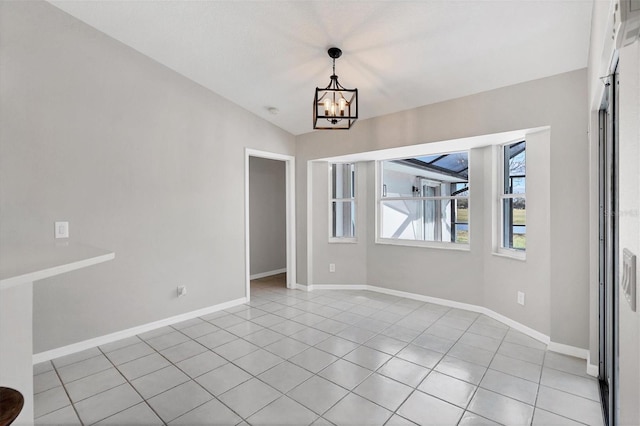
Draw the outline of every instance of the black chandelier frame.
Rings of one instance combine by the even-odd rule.
[[[324,88],[316,87],[313,105],[313,128],[324,130],[349,130],[358,118],[358,89],[348,89],[341,85],[335,72],[335,60],[343,54],[339,48],[333,47],[328,50],[328,55],[333,59],[333,73],[330,77],[330,83]],[[331,106],[327,109],[325,103],[328,99]],[[341,104],[345,108],[339,108]]]

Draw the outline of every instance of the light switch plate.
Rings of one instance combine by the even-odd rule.
[[[54,227],[54,234],[56,239],[63,238],[69,238],[69,222],[64,222],[60,221],[62,222],[55,222]]]
[[[636,312],[636,257],[629,249],[623,248],[623,267],[621,283],[622,292],[625,298],[630,305],[632,311]]]

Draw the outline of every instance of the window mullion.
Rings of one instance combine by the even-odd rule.
[[[465,200],[469,198],[468,196],[432,196],[428,197],[384,197],[379,199],[380,202],[389,201],[417,201],[440,200]]]
[[[499,196],[503,199],[507,199],[512,198],[510,199],[517,198],[521,198],[526,199],[525,193],[517,193],[515,194],[502,194]]]

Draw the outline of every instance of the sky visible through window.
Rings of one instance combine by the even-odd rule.
[[[425,163],[432,167],[457,174],[461,177],[468,178],[468,156],[466,152],[458,152],[460,153],[443,154],[415,157],[414,160]]]
[[[509,159],[509,176],[513,178],[511,183],[512,187],[511,193],[525,193],[526,185],[526,180],[524,177],[526,174],[526,152],[524,142],[510,146],[509,151],[510,158]],[[520,178],[516,177],[518,176],[523,176]]]

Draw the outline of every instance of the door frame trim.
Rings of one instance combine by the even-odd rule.
[[[249,163],[250,157],[254,157],[282,161],[285,163],[286,232],[286,252],[287,288],[291,289],[295,288],[296,272],[296,231],[295,210],[296,206],[295,199],[295,157],[290,155],[245,148],[245,247],[245,294],[248,302],[250,298],[250,205],[249,182]]]

